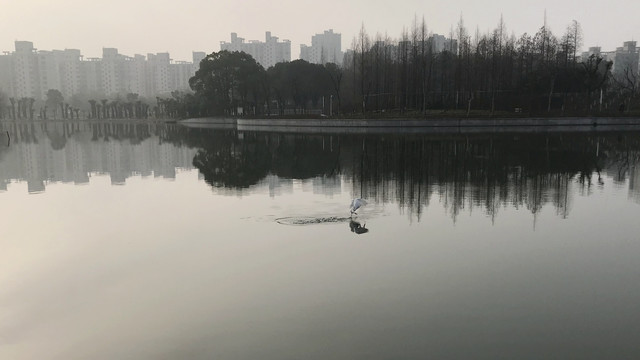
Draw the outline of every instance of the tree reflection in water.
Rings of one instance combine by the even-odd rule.
[[[640,203],[640,137],[634,132],[535,133],[513,134],[408,134],[332,135],[241,132],[234,129],[195,129],[172,124],[107,121],[86,123],[78,122],[4,122],[0,130],[10,132],[12,149],[24,145],[39,148],[28,150],[40,154],[42,144],[48,144],[52,151],[60,151],[69,146],[69,139],[75,139],[72,143],[116,141],[136,145],[155,136],[161,144],[197,149],[192,162],[210,186],[240,192],[273,176],[282,179],[322,179],[322,183],[330,183],[326,191],[349,184],[352,197],[364,197],[377,204],[394,203],[407,211],[411,219],[420,220],[424,210],[434,198],[442,203],[455,221],[459,213],[465,209],[482,208],[492,219],[505,206],[525,208],[536,215],[545,204],[552,204],[560,217],[568,217],[574,193],[588,195],[596,189],[607,185],[605,179],[617,186],[628,181],[629,196]],[[4,181],[25,176],[6,173]],[[0,156],[10,150],[5,148]]]
[[[635,171],[640,152],[640,139],[634,133],[534,134],[415,135],[315,135],[228,131],[224,132],[201,130],[201,134],[190,145],[200,148],[193,162],[211,186],[239,189],[254,185],[269,175],[290,179],[332,178],[339,176],[353,184],[352,193],[380,203],[397,202],[419,221],[430,200],[436,198],[442,202],[454,220],[463,209],[481,207],[493,219],[504,206],[524,207],[535,214],[546,204],[551,203],[560,217],[568,217],[572,200],[571,186],[578,186],[580,191],[588,193],[596,186],[603,186],[602,173],[610,174],[617,183],[629,177],[636,181]]]

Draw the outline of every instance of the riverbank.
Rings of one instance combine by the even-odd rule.
[[[281,119],[277,118],[259,119],[237,118],[198,118],[182,120],[179,124],[191,127],[230,128],[234,127],[242,131],[302,132],[314,132],[325,133],[340,132],[359,133],[396,131],[407,132],[501,132],[560,131],[593,131],[640,130],[640,117],[587,117],[565,118],[533,118],[458,118],[422,119],[335,119],[331,118],[309,119]]]

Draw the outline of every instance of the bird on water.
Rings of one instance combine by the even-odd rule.
[[[359,198],[354,198],[356,199],[353,199],[350,205],[350,210],[352,217],[354,214],[357,215],[356,212],[359,208],[367,204],[368,203],[364,200]]]

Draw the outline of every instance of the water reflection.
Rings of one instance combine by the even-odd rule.
[[[0,173],[4,183],[70,181],[90,187],[56,186],[37,196],[26,195],[25,186],[10,185],[0,196],[4,219],[0,241],[0,344],[0,359],[281,359],[558,358],[631,358],[640,351],[634,335],[640,330],[636,312],[640,291],[635,285],[639,275],[638,206],[624,199],[625,193],[638,201],[638,134],[470,135],[304,135],[188,129],[168,124],[112,124],[2,124],[13,133],[11,147],[0,147]],[[171,182],[128,178],[141,175],[172,177],[182,167],[192,169]],[[350,218],[348,203],[355,197],[364,197],[370,204]],[[531,217],[542,219],[534,232],[528,227]],[[502,218],[491,225],[483,213]],[[107,176],[91,179],[94,173],[110,174],[112,187]],[[476,211],[468,216],[457,215],[465,209]],[[570,218],[560,221],[552,211]],[[407,224],[407,217],[422,223]]]
[[[195,151],[187,147],[179,146],[179,141],[167,142],[167,138],[172,131],[172,127],[162,124],[102,123],[97,124],[75,123],[44,123],[36,124],[12,123],[3,125],[2,132],[9,131],[13,143],[8,147],[0,148],[0,189],[5,190],[11,181],[27,181],[29,193],[45,191],[47,184],[57,182],[81,184],[87,184],[92,174],[110,174],[112,184],[124,184],[127,178],[138,175],[160,177],[170,179],[175,178],[177,168],[192,168],[191,162]]]
[[[640,179],[637,165],[640,145],[637,133],[537,134],[479,134],[463,136],[439,135],[317,135],[250,133],[236,133],[213,132],[207,137],[193,138],[193,146],[199,148],[193,163],[204,175],[204,180],[213,186],[239,190],[252,186],[274,174],[278,178],[310,179],[343,177],[351,186],[350,193],[382,203],[398,203],[418,220],[432,199],[437,198],[445,205],[454,220],[464,208],[481,208],[493,219],[504,205],[525,208],[536,215],[545,204],[552,204],[560,217],[568,217],[574,193],[588,195],[596,188],[605,186],[605,175],[616,185],[629,180],[629,196],[640,202],[638,183]]]
[[[110,174],[112,184],[124,184],[128,177],[140,175],[173,179],[177,169],[197,168],[201,177],[217,191],[240,195],[256,185],[267,185],[271,196],[290,191],[296,179],[308,182],[314,191],[329,195],[346,191],[355,197],[364,197],[378,204],[395,203],[407,211],[410,217],[419,221],[431,201],[439,200],[455,221],[462,210],[479,208],[493,219],[506,206],[525,208],[534,214],[550,203],[560,217],[568,217],[575,194],[587,195],[600,188],[627,184],[629,197],[640,203],[640,139],[637,133],[517,134],[429,135],[384,134],[372,135],[327,135],[242,132],[232,129],[192,129],[170,124],[113,122],[94,123],[2,123],[1,132],[9,132],[13,143],[0,148],[0,188],[5,190],[11,181],[27,181],[29,192],[43,192],[49,182],[87,183],[92,174]]]
[[[366,228],[366,224],[364,225],[363,225],[359,222],[352,219],[349,223],[350,230],[358,235],[366,233],[370,230]]]

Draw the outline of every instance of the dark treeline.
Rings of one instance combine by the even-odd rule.
[[[424,116],[449,112],[457,116],[518,114],[522,116],[540,115],[559,116],[611,115],[635,110],[640,94],[635,68],[622,69],[616,77],[611,72],[612,64],[597,53],[584,57],[579,54],[582,44],[581,27],[576,21],[570,23],[563,35],[556,36],[545,24],[535,34],[509,35],[502,18],[492,32],[470,34],[461,19],[448,39],[430,33],[424,20],[417,21],[396,40],[378,35],[371,37],[364,27],[353,41],[351,50],[346,53],[342,68],[332,64],[316,65],[300,60],[280,64],[265,70],[247,54],[222,51],[208,55],[201,63],[198,72],[189,82],[194,93],[178,99],[180,117],[227,115],[278,115],[320,113],[327,115],[364,114],[368,116]]]
[[[341,102],[341,88],[342,70],[335,64],[316,65],[300,60],[279,63],[266,70],[249,55],[241,52],[220,51],[210,54],[201,61],[199,70],[190,80],[190,85],[195,94],[186,94],[177,100],[182,104],[180,115],[184,117],[228,115],[226,116],[249,115],[270,115],[305,114],[321,109],[323,103],[325,108],[332,107],[333,95],[337,104],[333,105],[337,112]]]
[[[346,85],[351,87],[350,106],[360,112],[377,111],[415,112],[427,115],[430,110],[453,111],[468,115],[474,112],[494,115],[499,112],[528,114],[573,115],[584,115],[611,108],[613,103],[621,101],[612,88],[611,64],[597,54],[583,60],[578,54],[581,44],[581,30],[578,22],[572,22],[561,37],[556,37],[545,24],[535,34],[509,35],[503,20],[490,33],[471,35],[461,19],[441,50],[436,47],[436,38],[430,34],[423,18],[422,22],[415,21],[410,30],[403,31],[401,39],[396,42],[378,35],[372,39],[363,27],[352,45],[354,50],[345,60]],[[600,90],[607,94],[600,108]]]

